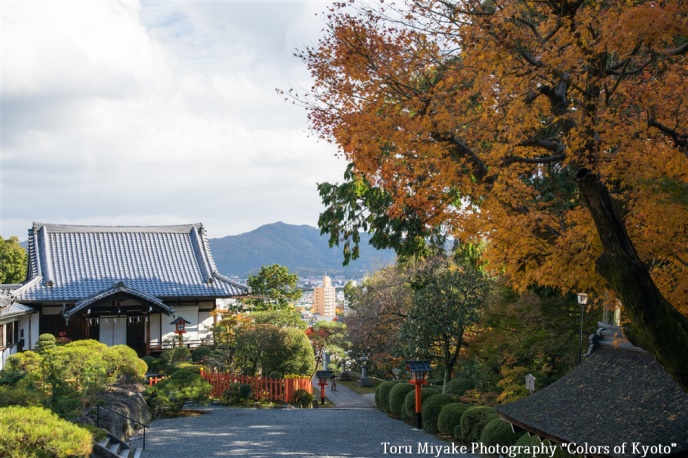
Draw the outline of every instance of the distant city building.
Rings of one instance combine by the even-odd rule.
[[[323,287],[315,287],[313,291],[313,304],[312,313],[323,316],[333,316],[337,313],[335,312],[336,304],[336,290],[334,286],[332,286],[330,277],[324,275],[323,280]]]

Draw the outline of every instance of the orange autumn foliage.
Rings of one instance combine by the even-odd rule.
[[[536,283],[566,291],[597,292],[601,298],[610,287],[595,267],[603,248],[593,218],[583,203],[575,178],[576,170],[590,170],[610,191],[637,252],[664,296],[676,308],[688,316],[688,61],[685,44],[688,39],[688,4],[679,1],[651,2],[608,1],[604,2],[444,1],[421,0],[370,7],[356,2],[336,4],[328,13],[328,30],[317,46],[300,53],[317,81],[308,92],[295,97],[307,107],[314,132],[338,145],[342,154],[353,164],[355,173],[391,195],[387,216],[398,219],[411,212],[429,227],[445,226],[452,235],[466,241],[488,241],[486,254],[491,266],[502,268],[520,289]]]

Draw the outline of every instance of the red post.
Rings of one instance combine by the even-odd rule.
[[[424,383],[426,383],[425,380],[418,380],[414,379],[412,382],[415,386],[415,421],[417,429],[422,429],[422,418],[421,414],[422,406],[422,401],[421,388]]]
[[[321,405],[324,405],[325,395],[326,388],[325,388],[328,384],[326,379],[322,378],[321,377],[319,383],[321,394]]]

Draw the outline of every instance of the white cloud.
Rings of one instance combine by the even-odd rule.
[[[277,221],[315,225],[321,207],[314,182],[340,180],[345,164],[333,158],[334,147],[307,137],[304,111],[284,103],[273,89],[308,84],[306,67],[291,55],[294,47],[315,42],[322,24],[314,14],[324,7],[318,2],[150,2],[99,0],[5,0],[2,9],[2,228],[2,236],[17,234],[23,238],[32,221],[84,224],[166,224],[203,221],[212,238],[250,230],[261,224]]]

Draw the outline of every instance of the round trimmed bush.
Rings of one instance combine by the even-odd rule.
[[[193,363],[203,363],[206,358],[211,355],[212,351],[211,347],[203,346],[199,346],[192,352],[191,356]]]
[[[13,406],[0,409],[0,456],[5,457],[54,457],[59,458],[78,457],[86,457],[91,455],[93,437],[89,431],[59,417],[51,411],[41,407],[26,407]]]
[[[35,349],[37,353],[42,354],[46,352],[55,348],[56,346],[56,338],[52,334],[46,333],[40,335],[36,344]]]
[[[427,431],[433,434],[439,432],[438,427],[438,418],[442,409],[444,406],[455,402],[459,399],[454,395],[446,394],[439,394],[429,398],[422,403],[422,416],[423,428]]]
[[[471,380],[463,378],[465,379],[453,379],[448,382],[446,388],[445,392],[448,394],[453,394],[461,396],[467,391],[475,388],[475,384]]]
[[[515,443],[516,446],[530,446],[528,447],[538,446],[541,442],[537,435],[530,436],[527,434],[523,434]],[[515,458],[528,458],[533,456],[529,453],[518,453]]]
[[[415,417],[415,390],[408,392],[404,402],[404,407],[402,410],[402,419],[409,421],[414,421]],[[440,394],[439,391],[433,388],[423,388],[421,391],[421,403],[423,403],[430,397],[435,395]]]
[[[141,359],[146,363],[148,372],[152,372],[153,370],[152,368],[155,362],[155,358],[151,356],[143,356]]]
[[[441,434],[450,435],[454,434],[455,429],[460,423],[461,417],[466,410],[472,407],[470,404],[453,402],[455,403],[448,404],[443,407],[438,418],[437,423],[438,429]],[[454,436],[460,439],[460,433],[459,436]]]
[[[244,400],[248,400],[252,393],[252,386],[249,384],[241,384],[239,390],[239,395],[240,399]]]
[[[389,413],[396,417],[401,417],[404,406],[405,399],[408,393],[414,390],[415,386],[409,383],[398,383],[390,389],[389,398]]]
[[[397,380],[392,381],[387,381],[382,383],[376,388],[375,395],[376,406],[381,410],[385,411],[389,411],[389,393],[393,387],[402,381]]]
[[[524,433],[514,433],[510,423],[499,418],[495,418],[485,425],[480,436],[480,442],[486,445],[499,445],[510,446],[515,444],[516,442]]]
[[[314,398],[312,394],[303,389],[297,389],[294,394],[294,401],[302,408],[308,408],[312,406],[313,400]]]
[[[460,421],[461,433],[461,439],[466,442],[479,442],[482,431],[487,423],[496,418],[498,418],[498,415],[495,409],[491,407],[478,406],[467,409],[462,416]]]

